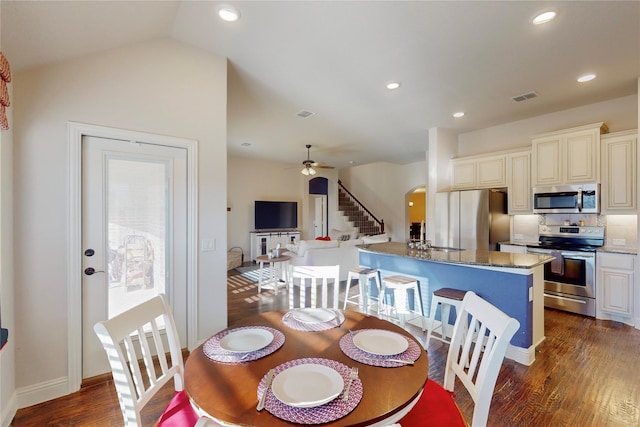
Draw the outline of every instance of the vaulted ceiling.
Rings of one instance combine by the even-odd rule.
[[[233,155],[265,158],[299,164],[307,156],[305,144],[312,144],[311,158],[340,167],[383,160],[402,164],[424,159],[429,128],[438,127],[464,132],[636,93],[640,67],[640,2],[634,1],[261,1],[25,1],[2,0],[2,48],[16,72],[136,42],[158,38],[172,38],[228,58],[228,152]],[[219,20],[216,10],[223,4],[235,6],[241,18],[232,23]],[[557,11],[556,19],[544,25],[532,25],[532,17],[545,10]],[[592,82],[578,83],[575,78],[586,73],[598,74]],[[534,91],[538,96],[518,103],[511,98]],[[402,82],[398,89],[391,91],[384,86],[390,81]],[[304,119],[297,115],[301,110],[315,113]],[[464,110],[463,118],[453,118],[452,113]]]

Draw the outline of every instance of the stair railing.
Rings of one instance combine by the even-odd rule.
[[[369,217],[380,226],[381,233],[384,233],[384,219],[379,219],[374,215],[372,214],[370,210],[365,207],[342,183],[341,180],[338,180],[339,188],[343,190],[351,199],[355,203],[357,204],[359,208],[366,212]]]

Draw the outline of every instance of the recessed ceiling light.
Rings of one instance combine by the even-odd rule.
[[[577,78],[577,81],[581,83],[587,82],[592,80],[596,78],[596,74],[586,74]]]
[[[453,117],[458,118],[460,118],[464,116],[465,114],[464,112],[460,111],[461,112],[457,112],[453,113]]]
[[[240,12],[236,9],[234,7],[228,6],[223,6],[218,9],[218,16],[223,20],[229,22],[233,22],[237,21],[240,17]]]
[[[556,17],[556,12],[552,11],[547,11],[536,16],[532,21],[533,24],[537,25],[546,23],[552,20]]]
[[[400,82],[391,81],[393,82],[389,82],[386,84],[386,88],[390,90],[394,90],[399,88],[401,84],[400,85]]]

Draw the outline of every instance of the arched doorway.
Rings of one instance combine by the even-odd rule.
[[[422,221],[425,221],[424,231],[426,232],[426,214],[427,210],[426,189],[425,185],[411,189],[405,196],[405,229],[406,239],[420,239],[420,233]]]

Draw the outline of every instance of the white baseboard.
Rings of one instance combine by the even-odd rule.
[[[524,365],[529,366],[535,361],[535,350],[536,346],[534,344],[528,348],[514,347],[516,346],[509,345],[506,350],[505,357],[512,360]]]
[[[535,348],[544,340],[544,336],[540,342],[536,343],[528,348],[516,347],[512,345],[509,345],[506,352],[505,357],[512,360],[524,365],[529,366],[535,361]],[[419,317],[406,322],[415,326],[422,327],[421,320]],[[425,322],[428,326],[428,318],[425,317]]]
[[[59,378],[21,388],[17,390],[18,407],[22,408],[30,406],[50,400],[69,394],[69,386],[68,377],[61,377]]]
[[[3,404],[2,412],[0,420],[0,424],[2,427],[6,427],[10,426],[16,413],[18,408],[17,397],[15,391],[11,396],[8,402],[4,402],[7,404]]]

